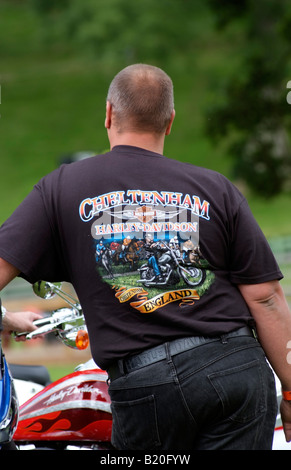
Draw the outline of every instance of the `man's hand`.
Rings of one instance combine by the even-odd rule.
[[[39,314],[31,311],[15,312],[9,312],[7,311],[3,320],[3,327],[4,331],[13,332],[30,332],[36,330],[37,328],[32,322],[43,317]],[[23,341],[26,339],[24,335],[19,337],[15,338],[16,341]]]
[[[285,401],[287,400],[282,400],[280,407],[281,417],[283,425],[284,432],[286,441],[289,442],[291,441],[291,402]]]

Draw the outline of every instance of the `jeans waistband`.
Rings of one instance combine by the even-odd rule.
[[[151,348],[140,353],[117,361],[110,366],[107,371],[110,380],[112,381],[128,373],[146,366],[160,361],[166,359],[167,356],[166,343],[165,343],[158,346]],[[246,326],[237,330],[215,337],[196,336],[181,338],[168,342],[170,355],[173,356],[180,353],[197,347],[206,343],[219,340],[223,341],[232,338],[240,336],[251,336],[256,338],[255,332],[250,327]]]

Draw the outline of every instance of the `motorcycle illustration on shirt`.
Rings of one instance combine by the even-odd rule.
[[[205,271],[192,264],[189,258],[189,255],[186,250],[182,254],[179,248],[179,244],[177,239],[172,239],[168,245],[165,241],[154,243],[149,235],[146,242],[146,249],[148,253],[148,263],[143,264],[139,269],[140,275],[140,282],[147,287],[155,287],[172,286],[180,282],[181,278],[187,285],[194,287],[199,285],[205,281]]]

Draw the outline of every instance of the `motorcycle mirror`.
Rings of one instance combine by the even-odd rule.
[[[57,292],[61,287],[61,283],[52,283],[45,281],[37,281],[37,282],[33,284],[33,290],[36,295],[41,298],[46,299],[51,299]]]

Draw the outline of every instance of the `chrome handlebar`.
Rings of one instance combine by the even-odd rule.
[[[62,291],[59,283],[57,284],[49,283],[45,281],[39,281],[33,285],[33,289],[36,295],[45,299],[49,299],[55,295],[57,295],[67,302],[71,306],[52,311],[49,315],[37,320],[33,322],[37,329],[31,332],[16,333],[16,336],[25,336],[27,340],[29,340],[52,332],[58,337],[59,337],[66,346],[76,349],[86,349],[89,343],[88,334],[82,309],[79,303],[72,297],[68,294]]]

